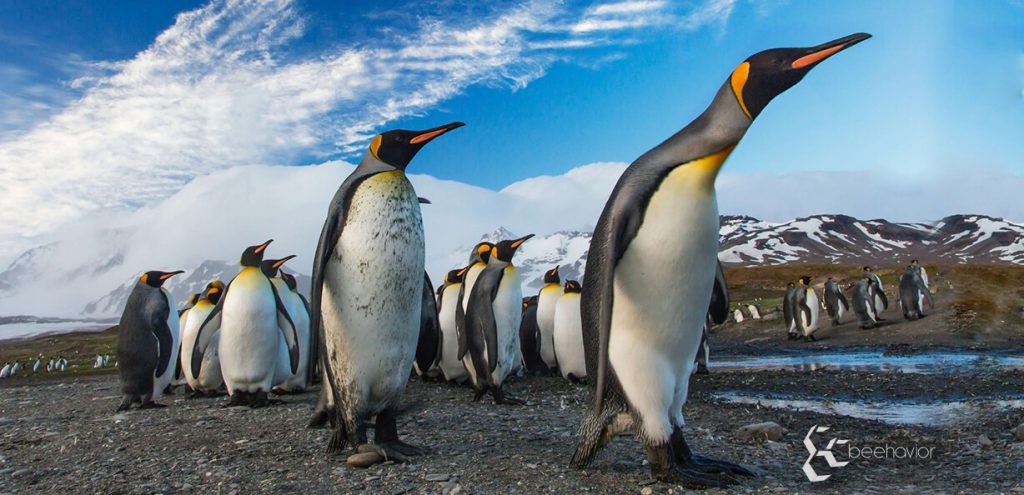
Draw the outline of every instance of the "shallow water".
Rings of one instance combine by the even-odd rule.
[[[896,425],[920,425],[938,427],[951,426],[968,422],[982,415],[986,415],[1024,408],[1024,398],[957,400],[901,401],[857,401],[796,398],[744,392],[729,391],[713,394],[713,398],[723,403],[757,405],[765,408],[815,412],[820,414],[844,416],[870,420],[877,420]]]
[[[831,352],[812,354],[787,354],[752,356],[722,356],[716,358],[713,354],[709,367],[718,372],[748,372],[770,370],[795,371],[811,371],[821,369],[872,372],[895,372],[927,374],[959,373],[977,369],[1024,370],[1024,355],[992,353],[972,353],[938,352],[898,356],[886,356],[880,351],[868,352],[860,351],[843,353]]]

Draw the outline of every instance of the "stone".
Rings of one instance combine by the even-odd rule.
[[[985,435],[983,434],[978,437],[978,443],[981,448],[991,448],[995,443]]]
[[[1014,433],[1015,439],[1020,442],[1024,442],[1024,423],[1022,423],[1015,428]]]
[[[367,468],[385,461],[384,457],[375,452],[361,452],[349,456],[346,461],[348,465],[359,468]]]
[[[429,474],[424,477],[425,481],[432,482],[446,482],[452,477],[448,474],[442,473],[436,474]]]
[[[782,440],[787,431],[784,428],[775,422],[762,422],[741,427],[736,433],[735,438],[740,441],[747,442],[762,442],[768,440],[777,442]]]

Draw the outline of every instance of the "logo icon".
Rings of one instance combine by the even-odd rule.
[[[812,435],[828,431],[830,427],[814,425],[808,432],[803,441],[805,447],[808,451],[809,455],[802,468],[809,481],[814,482],[819,482],[827,480],[832,475],[819,475],[811,465],[811,461],[816,457],[823,457],[830,468],[839,468],[847,465],[850,461],[838,461],[832,452],[832,448],[837,445],[847,444],[849,440],[834,438],[828,442],[827,446],[823,449],[818,449],[811,439]]]

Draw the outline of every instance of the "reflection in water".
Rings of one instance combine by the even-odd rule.
[[[1024,408],[1024,399],[943,400],[926,402],[888,401],[858,401],[822,400],[770,397],[761,394],[731,391],[712,395],[716,400],[729,404],[747,404],[770,408],[812,412],[829,415],[838,415],[870,420],[877,420],[892,424],[903,425],[950,426],[970,421],[980,416]]]
[[[820,369],[872,372],[895,372],[927,374],[958,373],[981,368],[998,368],[1002,370],[1024,370],[1024,356],[1017,355],[968,353],[927,353],[899,356],[886,356],[881,352],[851,352],[847,353],[829,353],[793,355],[727,356],[712,360],[708,365],[716,372],[747,372],[767,370],[800,371],[812,371]]]

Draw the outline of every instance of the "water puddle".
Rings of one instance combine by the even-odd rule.
[[[857,352],[806,354],[787,354],[752,356],[722,356],[717,358],[713,355],[709,365],[714,371],[723,372],[788,371],[812,371],[822,369],[870,372],[895,372],[927,374],[960,373],[978,369],[1024,370],[1024,355],[940,352],[895,356],[886,356],[880,351],[873,352]]]
[[[918,425],[936,427],[946,427],[969,422],[983,415],[990,415],[1018,409],[1024,409],[1024,398],[956,400],[941,400],[925,402],[905,401],[855,401],[773,397],[761,394],[730,391],[713,394],[713,398],[722,403],[756,405],[766,408],[813,412],[826,415],[843,416],[869,420],[876,420],[895,425]]]

